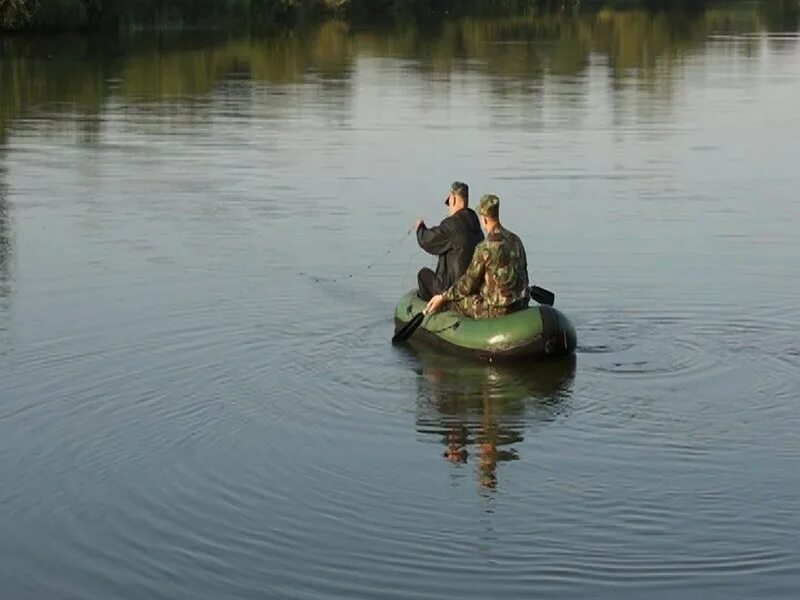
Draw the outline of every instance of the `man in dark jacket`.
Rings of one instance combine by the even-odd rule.
[[[454,182],[445,203],[448,207],[449,216],[437,226],[428,229],[422,219],[416,221],[416,235],[420,247],[430,254],[439,255],[435,274],[430,268],[422,268],[418,274],[418,295],[426,301],[450,288],[465,272],[470,263],[475,248],[484,238],[478,218],[474,211],[468,207],[468,185],[461,182]]]

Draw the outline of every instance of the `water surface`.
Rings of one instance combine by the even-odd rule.
[[[0,584],[8,598],[488,598],[575,597],[785,598],[798,590],[800,341],[797,141],[800,135],[800,48],[796,17],[756,4],[735,4],[684,15],[613,12],[454,20],[433,27],[355,28],[340,22],[269,37],[191,33],[108,38],[5,39],[0,60]],[[556,304],[576,324],[580,344],[575,359],[521,368],[456,360],[418,346],[391,347],[393,305],[433,260],[417,249],[408,229],[418,215],[435,224],[443,215],[442,199],[454,178],[501,197],[503,222],[526,243],[533,280],[556,293]]]

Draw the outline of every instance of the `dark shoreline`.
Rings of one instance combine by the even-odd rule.
[[[605,9],[623,10],[631,8],[662,12],[690,13],[718,5],[743,4],[742,0],[551,0],[353,0],[233,0],[222,8],[213,0],[141,0],[136,6],[112,0],[71,0],[68,6],[53,7],[44,0],[10,0],[0,8],[0,32],[25,34],[84,33],[109,32],[134,29],[203,29],[264,30],[277,27],[290,27],[327,18],[341,18],[356,24],[363,23],[376,24],[406,20],[435,22],[459,16],[504,16],[595,11]],[[783,0],[770,1],[771,12],[798,14],[797,4]]]

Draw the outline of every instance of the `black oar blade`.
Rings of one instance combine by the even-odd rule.
[[[424,317],[424,313],[420,312],[412,318],[412,319],[396,332],[392,339],[393,344],[409,339],[422,322]]]
[[[530,289],[531,298],[537,302],[551,307],[554,303],[555,297],[554,293],[538,286],[532,286]]]

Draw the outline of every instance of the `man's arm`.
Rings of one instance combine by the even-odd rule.
[[[443,221],[441,225],[429,228],[423,223],[417,228],[416,233],[418,243],[423,250],[433,255],[440,255],[450,250],[451,244],[451,233]]]
[[[457,301],[474,294],[478,293],[484,278],[486,261],[487,256],[485,251],[479,246],[475,251],[466,272],[460,277],[458,281],[443,294],[444,301]]]

